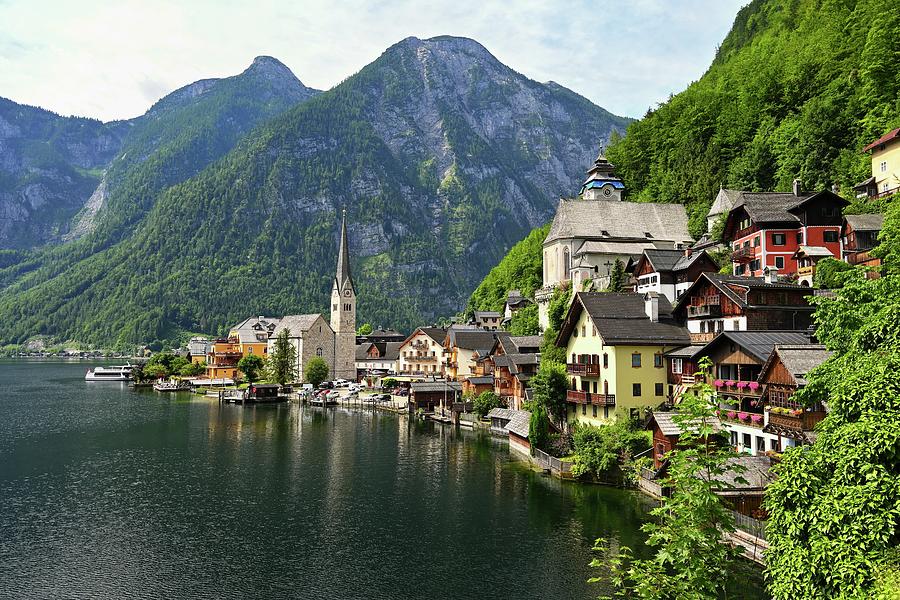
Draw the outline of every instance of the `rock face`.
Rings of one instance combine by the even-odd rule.
[[[141,163],[153,158],[154,178],[159,179],[153,191],[188,178],[231,149],[249,129],[318,93],[306,87],[281,62],[269,57],[259,57],[241,74],[230,78],[200,80],[163,97],[143,115],[132,120],[104,123],[89,119],[62,116],[0,98],[0,248],[29,248],[76,238],[94,230],[108,198],[115,204],[118,190],[136,177]],[[143,208],[153,205],[149,198]]]
[[[576,192],[601,143],[629,123],[559,85],[534,82],[497,61],[483,46],[469,39],[444,37],[425,40],[407,38],[385,51],[382,56],[339,85],[268,120],[227,151],[215,139],[240,109],[212,110],[266,83],[274,95],[286,79],[284,66],[270,58],[258,58],[217,101],[212,100],[220,84],[194,83],[164,99],[133,124],[118,158],[107,169],[108,190],[87,237],[91,249],[76,256],[50,251],[35,262],[52,268],[31,268],[19,281],[0,270],[0,319],[13,324],[0,343],[27,338],[36,327],[60,337],[91,343],[129,343],[168,339],[183,330],[217,332],[249,314],[296,314],[327,310],[337,246],[340,209],[346,208],[354,278],[359,300],[359,321],[408,328],[457,311],[486,272],[526,233],[550,218],[559,196]],[[160,131],[195,127],[205,123],[204,135],[167,145]],[[206,102],[204,112],[182,108]],[[196,155],[210,168],[196,168]],[[187,116],[162,119],[170,112]]]

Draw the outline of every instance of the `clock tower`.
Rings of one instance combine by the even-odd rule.
[[[356,345],[356,294],[350,271],[350,262],[346,223],[346,210],[342,210],[341,232],[336,274],[333,285],[331,297],[331,327],[334,332],[334,364],[332,378],[356,381],[355,351]]]

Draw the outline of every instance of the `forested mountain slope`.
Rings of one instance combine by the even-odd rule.
[[[900,123],[900,11],[893,0],[754,0],[739,12],[711,67],[699,80],[630,126],[626,136],[609,147],[608,155],[636,199],[688,204],[693,234],[703,231],[703,218],[719,187],[759,191],[789,190],[793,179],[799,178],[807,190],[825,189],[836,182],[845,196],[852,197],[852,185],[869,176],[869,162],[860,148]]]
[[[0,317],[12,326],[3,330],[3,343],[16,343],[38,333],[95,344],[130,344],[175,338],[182,331],[216,332],[249,314],[277,314],[326,310],[335,257],[340,209],[346,206],[361,320],[393,327],[408,327],[460,309],[479,280],[515,241],[550,217],[557,198],[577,187],[599,144],[628,123],[558,85],[536,83],[504,66],[473,40],[443,37],[426,40],[409,38],[389,48],[381,57],[335,88],[293,108],[245,137],[236,149],[204,171],[129,212],[108,202],[109,213],[89,237],[95,245],[74,260],[58,253],[29,272],[6,273],[7,288],[0,295]],[[135,222],[133,233],[118,224]],[[132,220],[146,206],[146,218]]]

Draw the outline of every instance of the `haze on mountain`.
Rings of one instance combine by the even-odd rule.
[[[551,217],[558,197],[576,190],[599,146],[629,123],[555,83],[536,83],[502,64],[477,42],[465,38],[440,37],[426,40],[408,38],[387,49],[377,60],[329,91],[316,95],[273,59],[259,59],[239,77],[198,82],[169,95],[136,121],[94,126],[121,144],[104,172],[95,172],[94,194],[68,222],[61,216],[44,239],[76,238],[66,243],[32,252],[7,252],[6,268],[0,271],[0,318],[6,318],[1,343],[19,343],[37,333],[96,345],[124,345],[174,339],[186,332],[217,332],[249,314],[282,314],[325,310],[334,262],[339,210],[347,208],[361,320],[404,329],[458,310],[479,280],[510,246]],[[263,85],[255,79],[264,65]]]

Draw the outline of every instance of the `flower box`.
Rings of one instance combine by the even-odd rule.
[[[750,389],[755,391],[756,390],[760,387],[760,384],[759,383],[755,381],[751,381],[750,383],[749,381],[749,387]]]
[[[750,418],[752,423],[755,424],[759,424],[763,419],[762,415],[757,414],[753,414]]]

